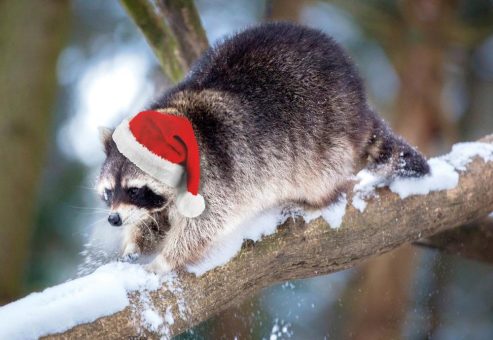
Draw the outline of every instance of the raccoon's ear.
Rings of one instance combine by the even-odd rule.
[[[99,135],[100,140],[104,148],[104,151],[107,156],[110,152],[113,141],[112,139],[112,135],[114,131],[115,130],[110,128],[104,127],[98,127]]]

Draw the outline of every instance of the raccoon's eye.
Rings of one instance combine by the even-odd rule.
[[[134,199],[138,197],[140,188],[132,187],[127,189],[126,190],[126,191],[128,195],[131,199]]]
[[[109,202],[111,200],[112,196],[112,191],[109,189],[105,189],[103,193],[103,199],[105,202]]]

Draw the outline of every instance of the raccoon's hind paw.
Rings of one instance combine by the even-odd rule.
[[[149,272],[151,272],[157,274],[163,274],[171,272],[173,268],[172,267],[164,257],[164,256],[160,254],[150,263],[145,266],[145,269]]]
[[[428,163],[426,159],[418,151],[407,145],[406,145],[399,151],[396,170],[396,175],[400,177],[419,177],[424,176],[430,173],[430,168]]]

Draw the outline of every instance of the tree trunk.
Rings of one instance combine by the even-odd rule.
[[[22,0],[0,1],[0,73],[2,77],[0,84],[0,96],[2,103],[0,110],[0,158],[2,162],[2,176],[0,176],[0,265],[2,272],[0,283],[0,305],[21,294],[24,270],[28,254],[38,183],[43,164],[52,115],[56,86],[56,67],[57,57],[63,45],[63,41],[70,15],[69,1],[57,0],[34,1]]]

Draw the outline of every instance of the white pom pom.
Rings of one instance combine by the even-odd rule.
[[[193,218],[198,216],[204,211],[205,207],[205,203],[204,199],[200,194],[194,195],[187,191],[182,193],[178,194],[176,201],[176,205],[180,213],[184,216],[189,218]]]

